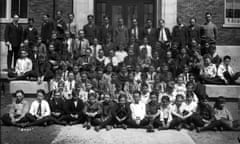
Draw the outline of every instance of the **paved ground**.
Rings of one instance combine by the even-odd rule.
[[[239,133],[235,132],[206,132],[202,133],[190,132],[186,130],[183,130],[179,132],[174,130],[158,131],[154,133],[147,133],[142,129],[127,129],[129,130],[116,129],[109,131],[103,130],[97,133],[92,129],[88,131],[82,128],[82,125],[68,126],[61,126],[53,125],[46,127],[34,127],[33,129],[29,129],[28,131],[13,127],[1,127],[1,144],[64,144],[149,144],[211,144],[238,144],[237,139],[240,135]],[[11,100],[9,97],[1,97],[1,114],[2,114],[8,111]],[[29,102],[33,100],[28,98]]]

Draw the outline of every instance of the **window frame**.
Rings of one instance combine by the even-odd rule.
[[[4,18],[0,18],[0,23],[11,23],[12,21],[11,13],[12,9],[12,0],[6,0],[6,17]],[[28,23],[28,18],[19,18],[19,23]],[[28,16],[29,8],[29,7],[27,7],[27,14]],[[29,5],[29,0],[28,3]]]
[[[228,28],[239,28],[240,27],[240,23],[228,23],[226,22],[227,16],[226,18],[227,13],[226,15],[226,10],[227,0],[224,0],[224,18],[223,22],[224,20],[223,27]]]

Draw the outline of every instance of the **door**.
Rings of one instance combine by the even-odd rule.
[[[111,18],[111,22],[114,28],[115,27],[117,26],[117,21],[120,17],[124,19],[124,23],[128,28],[131,27],[131,21],[133,18],[137,18],[139,26],[143,27],[147,19],[149,19],[153,20],[153,24],[155,24],[156,9],[155,6],[156,0],[95,0],[95,6],[96,24],[100,26],[103,22],[103,17],[107,15]]]

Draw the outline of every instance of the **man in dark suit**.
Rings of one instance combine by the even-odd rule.
[[[166,28],[165,25],[165,20],[161,19],[159,21],[159,28],[157,30],[157,40],[161,43],[161,47],[163,48],[167,48],[165,47],[169,46],[171,40],[171,36],[169,28]]]
[[[70,125],[77,124],[83,122],[84,122],[84,116],[83,114],[84,104],[83,102],[74,92],[72,98],[73,99],[67,100],[65,102],[66,108],[65,106],[66,115],[62,116],[59,120],[61,121],[65,121],[69,123]]]
[[[85,34],[85,38],[89,40],[88,41],[90,42],[90,45],[93,44],[93,40],[94,38],[98,38],[99,34],[97,26],[94,24],[94,17],[93,15],[89,15],[87,16],[88,20],[88,24],[84,25],[83,28]]]
[[[64,20],[62,15],[62,11],[58,10],[56,14],[56,19],[55,23],[56,21],[55,25],[56,24],[55,28],[56,26],[57,38],[58,39],[60,39],[58,40],[63,41],[65,36],[65,31],[67,30],[67,26]]]
[[[109,24],[110,20],[108,16],[105,16],[104,19],[104,23],[100,29],[100,39],[101,43],[106,44],[107,40],[107,38],[111,38],[112,41],[113,37],[113,28],[110,24],[110,22]]]
[[[47,46],[51,38],[52,32],[54,29],[54,25],[52,21],[50,19],[48,14],[44,14],[43,17],[43,22],[41,28],[41,34],[42,42],[46,44]]]
[[[151,46],[154,47],[157,40],[157,32],[156,28],[153,28],[152,21],[153,20],[148,19],[147,21],[147,25],[144,30],[143,35],[143,37],[147,37]]]
[[[186,46],[187,44],[187,39],[188,41],[187,34],[187,27],[182,23],[182,19],[181,17],[177,17],[177,25],[173,27],[172,35],[172,39],[173,43],[178,43],[178,48],[180,49]]]
[[[20,47],[20,45],[23,40],[23,30],[22,26],[18,24],[19,17],[16,13],[13,17],[13,19],[12,23],[8,24],[7,25],[5,31],[5,39],[6,45],[8,48],[7,63],[8,69],[9,69],[13,68],[11,67],[12,63],[12,58],[14,54],[14,66],[15,68],[17,57],[18,59],[18,54]]]
[[[29,42],[29,53],[33,52],[32,51],[33,45],[35,45],[37,41],[38,36],[38,32],[36,28],[33,26],[34,22],[34,19],[32,18],[28,18],[28,26],[24,31],[24,40],[28,40]]]
[[[200,40],[200,25],[199,27],[196,23],[196,18],[192,17],[194,18],[191,18],[189,22],[190,24],[188,27],[188,32],[187,30],[188,36],[188,43],[190,46],[193,40],[194,40],[198,43],[202,42]]]
[[[143,33],[143,29],[138,26],[138,23],[136,18],[133,18],[132,21],[132,26],[129,30],[129,37],[134,37],[137,43],[138,41],[138,43],[144,38],[142,37]]]

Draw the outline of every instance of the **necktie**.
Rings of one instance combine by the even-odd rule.
[[[72,81],[70,81],[70,90],[72,90]]]
[[[226,72],[229,72],[229,68],[230,67],[226,66]]]
[[[93,46],[94,50],[93,56],[96,58],[96,46]]]
[[[39,116],[43,115],[41,113],[41,103],[40,101],[37,111],[37,115]]]
[[[135,39],[138,39],[137,32],[137,28],[134,28],[134,31]]]

